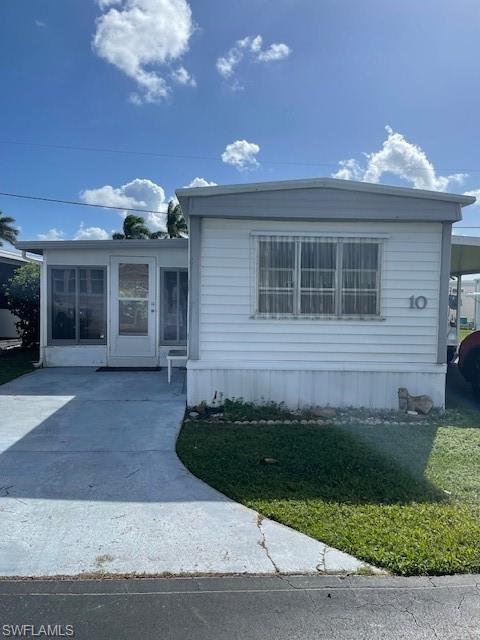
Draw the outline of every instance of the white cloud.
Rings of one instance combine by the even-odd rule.
[[[40,28],[45,28],[46,26],[46,22],[42,20],[38,19],[35,20],[35,25]]]
[[[103,10],[113,5],[117,5],[122,3],[123,0],[97,0],[99,7]]]
[[[85,227],[83,221],[75,234],[73,240],[105,240],[110,238],[111,236],[107,231],[101,228],[97,227]]]
[[[352,180],[356,180],[361,181],[363,177],[364,171],[356,159],[350,158],[352,159],[343,160],[339,162],[340,168],[331,176],[338,179]]]
[[[120,210],[124,210],[129,208],[147,210],[144,216],[147,223],[153,230],[166,230],[166,218],[165,214],[167,206],[165,199],[165,191],[161,186],[148,179],[143,179],[137,178],[119,187],[115,187],[108,185],[94,189],[88,189],[80,193],[80,197],[85,203],[98,205],[115,207]],[[122,215],[126,215],[124,211]]]
[[[187,186],[186,184],[186,188],[206,187],[209,186],[217,186],[217,183],[208,181],[203,178],[199,177],[195,177]]]
[[[62,240],[64,237],[64,233],[63,231],[56,228],[50,228],[46,233],[42,234],[38,234],[37,237],[40,240]]]
[[[472,196],[476,198],[476,203],[475,201],[474,206],[479,206],[480,204],[480,189],[476,189],[474,190],[466,191],[463,195]]]
[[[340,168],[331,176],[337,178],[355,180],[373,183],[379,183],[384,173],[391,173],[411,183],[413,187],[421,189],[445,191],[454,183],[461,184],[468,174],[455,174],[443,176],[437,174],[433,165],[429,160],[425,153],[418,145],[408,142],[402,134],[393,131],[391,127],[386,126],[387,136],[380,150],[369,154],[365,154],[366,164],[364,168],[354,159],[343,160],[339,162]]]
[[[290,47],[283,43],[273,43],[267,49],[262,49],[263,40],[261,35],[257,35],[256,37],[248,36],[242,39],[238,40],[225,56],[219,57],[216,62],[216,69],[223,78],[228,79],[232,77],[236,68],[247,54],[253,62],[268,62],[281,60],[289,56],[291,52]],[[235,81],[233,89],[238,90],[242,88],[238,81]]]
[[[245,140],[237,140],[234,142],[227,145],[221,156],[223,162],[234,166],[240,170],[260,166],[255,156],[260,152],[260,147],[255,143],[249,142]]]
[[[169,94],[170,88],[166,80],[159,72],[159,68],[179,59],[188,49],[189,41],[194,29],[190,6],[186,0],[99,0],[99,7],[105,11],[96,21],[96,29],[92,44],[94,50],[99,56],[117,67],[137,83],[139,91],[129,98],[136,104],[159,102]]]
[[[284,59],[290,55],[291,51],[287,44],[282,43],[273,43],[269,48],[265,50],[260,52],[257,57],[258,61],[263,62],[276,61]]]
[[[177,70],[172,71],[171,76],[172,78],[177,84],[194,87],[196,86],[196,80],[185,67],[181,66],[176,69]]]

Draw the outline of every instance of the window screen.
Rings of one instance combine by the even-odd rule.
[[[162,273],[162,332],[161,339],[164,344],[185,344],[187,337],[187,312],[188,290],[188,272],[185,270],[163,270]]]
[[[380,276],[380,242],[369,239],[357,239],[271,236],[257,238],[257,275],[256,312],[261,315],[322,316],[379,316]]]
[[[105,270],[100,268],[56,267],[50,269],[49,285],[50,289],[49,331],[51,341],[66,341],[76,343],[86,342],[91,343],[101,343],[105,341],[106,333],[106,293]]]

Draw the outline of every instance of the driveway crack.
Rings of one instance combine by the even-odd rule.
[[[257,514],[257,527],[261,535],[261,539],[258,543],[260,547],[264,550],[266,555],[268,559],[271,563],[276,573],[281,573],[278,567],[271,556],[266,542],[266,537],[262,527],[262,523],[264,519],[260,514]]]
[[[318,572],[326,574],[326,566],[325,562],[326,558],[327,548],[324,544],[322,552],[321,553],[320,562],[315,566]]]

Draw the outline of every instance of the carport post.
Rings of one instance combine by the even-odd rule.
[[[456,334],[457,350],[460,345],[460,329],[461,307],[461,288],[462,276],[458,274],[457,279],[457,298],[456,321]]]

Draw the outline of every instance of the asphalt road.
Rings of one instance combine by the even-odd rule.
[[[41,637],[41,625],[64,625],[56,631],[73,632],[76,639],[136,640],[237,640],[256,639],[269,640],[350,639],[354,640],[449,639],[467,640],[480,638],[480,576],[458,576],[437,578],[362,577],[229,577],[99,580],[0,581],[0,637],[14,637],[10,625],[35,624],[35,636],[27,629],[26,637]]]

